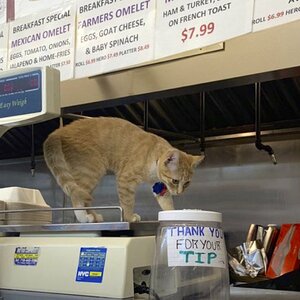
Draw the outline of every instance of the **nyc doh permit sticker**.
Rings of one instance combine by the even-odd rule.
[[[173,227],[169,227],[167,231],[167,244],[168,266],[197,266],[226,268],[226,251],[223,233],[221,229],[212,227],[194,226],[175,226]]]
[[[14,259],[14,263],[15,265],[24,266],[36,266],[38,262],[40,247],[17,247],[15,250]]]
[[[80,250],[79,260],[76,277],[76,282],[80,282],[102,283],[104,271],[107,248],[101,247],[82,247]]]

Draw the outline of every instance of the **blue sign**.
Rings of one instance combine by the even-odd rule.
[[[18,75],[14,75],[0,78],[0,118],[2,118],[33,113],[42,112],[42,73],[40,70],[23,73]]]
[[[101,283],[103,278],[104,269],[107,250],[107,248],[99,247],[82,247],[80,250],[79,262],[76,277],[76,281],[80,282],[84,282]]]

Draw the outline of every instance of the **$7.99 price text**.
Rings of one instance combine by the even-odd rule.
[[[207,24],[203,24],[198,27],[185,28],[182,32],[182,36],[181,39],[183,43],[188,40],[192,40],[191,39],[200,37],[213,33],[215,29],[215,23],[213,22],[211,22]]]

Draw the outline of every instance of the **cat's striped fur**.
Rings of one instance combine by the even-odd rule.
[[[135,193],[138,184],[142,182],[155,182],[160,181],[166,184],[168,191],[164,197],[158,197],[157,199],[162,209],[173,209],[172,195],[180,194],[188,186],[195,166],[202,161],[203,156],[195,156],[189,155],[172,147],[167,141],[160,137],[144,131],[130,122],[116,118],[101,117],[97,118],[82,119],[60,128],[51,133],[44,144],[44,157],[49,168],[64,192],[70,197],[75,208],[92,206],[92,192],[98,183],[107,171],[112,171],[116,176],[118,193],[120,204],[124,211],[125,221],[134,222],[140,221],[140,217],[134,213]],[[79,222],[101,222],[102,217],[91,210],[74,211]]]

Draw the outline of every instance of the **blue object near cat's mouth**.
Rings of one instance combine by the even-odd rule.
[[[159,182],[155,183],[152,187],[152,189],[154,196],[165,196],[163,195],[167,192],[167,188],[166,186],[163,182]]]

